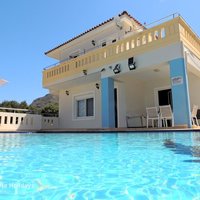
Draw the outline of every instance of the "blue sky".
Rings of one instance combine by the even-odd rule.
[[[43,68],[56,62],[56,61],[44,55],[44,52],[62,43],[92,27],[120,13],[125,10],[142,23],[146,22],[147,24],[166,16],[177,12],[181,14],[197,34],[200,35],[200,27],[199,23],[200,15],[200,0],[110,0],[103,0],[99,1],[91,0],[80,1],[58,0],[1,0],[0,13],[0,54],[1,58],[0,67],[0,78],[8,80],[8,83],[0,88],[0,102],[7,100],[26,101],[30,103],[36,98],[44,95],[49,92],[42,88],[42,70]]]

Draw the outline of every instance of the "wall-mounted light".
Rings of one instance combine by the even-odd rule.
[[[96,44],[95,40],[92,40],[91,42],[94,47]]]
[[[156,72],[160,72],[160,69],[157,69],[157,68],[152,71]]]
[[[120,64],[118,64],[114,67],[113,71],[116,75],[117,74],[121,72],[121,69]]]
[[[136,69],[136,62],[134,61],[134,57],[132,57],[128,59],[128,66],[130,70],[132,70]]]
[[[107,69],[103,68],[102,67],[101,72],[103,72]]]
[[[87,75],[87,70],[83,70],[83,74],[86,75]]]
[[[69,91],[67,90],[65,91],[66,95],[69,95]]]
[[[98,90],[100,88],[99,83],[96,83],[95,85]]]

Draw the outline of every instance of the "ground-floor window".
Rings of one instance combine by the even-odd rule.
[[[92,94],[87,94],[89,95],[77,96],[74,98],[75,113],[73,114],[75,114],[75,118],[80,118],[93,117],[94,115],[94,95]]]
[[[89,99],[79,100],[77,102],[77,117],[83,117],[90,116],[94,116],[94,108],[93,104],[94,100],[93,98],[87,98]]]

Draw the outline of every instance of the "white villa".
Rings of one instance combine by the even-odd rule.
[[[26,114],[22,117],[5,114],[0,116],[0,128],[9,129],[12,121],[15,130],[22,129],[28,129],[32,130],[39,129],[103,128],[138,127],[146,126],[146,108],[153,107],[157,107],[161,105],[171,105],[173,113],[175,127],[192,127],[191,112],[194,104],[200,108],[200,39],[182,17],[173,15],[170,19],[166,19],[150,26],[144,26],[129,14],[125,11],[120,14],[94,27],[56,47],[44,53],[50,57],[58,60],[57,64],[48,67],[43,70],[43,87],[49,90],[53,94],[59,95],[59,118],[45,118],[33,116]],[[43,122],[38,123],[38,119]]]
[[[57,59],[59,62],[53,66],[44,69],[43,74],[43,87],[49,89],[50,92],[59,96],[59,128],[101,128],[128,127],[127,116],[131,116],[142,120],[140,126],[144,126],[142,116],[146,116],[146,108],[149,107],[170,104],[173,110],[175,126],[191,127],[191,110],[194,104],[200,106],[200,39],[181,16],[173,16],[171,19],[149,28],[145,27],[125,11],[118,15],[108,20],[50,50],[45,53],[49,57]]]

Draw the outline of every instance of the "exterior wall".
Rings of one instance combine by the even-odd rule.
[[[158,104],[156,97],[157,90],[171,88],[170,76],[169,71],[169,65],[166,63],[170,60],[183,56],[181,49],[182,45],[181,43],[176,43],[178,44],[169,45],[165,47],[157,49],[157,50],[141,54],[134,57],[136,62],[136,69],[132,71],[129,71],[127,60],[116,62],[111,64],[113,68],[117,63],[121,63],[121,73],[117,75],[113,75],[113,71],[108,69],[108,66],[104,66],[106,69],[106,71],[102,73],[102,77],[112,77],[117,80],[122,81],[124,86],[125,92],[126,115],[133,114],[140,115],[146,113],[145,108],[151,106],[157,106]],[[159,78],[159,75],[155,73],[148,76],[150,69],[152,72],[154,68],[159,68],[162,72],[162,68],[166,68],[164,78]],[[149,80],[145,80],[144,75],[147,79]]]
[[[101,87],[98,91],[95,87],[95,83],[91,84],[86,85],[79,87],[71,88],[69,91],[69,95],[66,95],[64,90],[61,91],[59,96],[60,102],[60,111],[59,115],[60,119],[59,124],[59,128],[102,128],[101,121]],[[114,86],[118,91],[118,127],[126,127],[126,116],[146,115],[146,111],[145,108],[149,106],[155,106],[155,88],[164,88],[170,86],[170,80],[168,76],[164,81],[163,79],[151,81],[146,82],[135,79],[130,76],[127,76],[122,83],[116,81]],[[73,102],[74,96],[81,94],[86,94],[89,92],[94,92],[95,96],[95,119],[85,120],[79,119],[81,120],[74,119],[73,112],[74,108]]]
[[[144,108],[145,100],[145,84],[141,81],[134,79],[130,77],[129,76],[126,80],[125,86],[126,102],[126,114],[129,115],[141,115],[145,112]]]
[[[26,130],[30,131],[35,130],[40,130],[41,128],[41,124],[42,116],[38,115],[24,114],[16,113],[0,112],[1,123],[0,124],[0,131],[9,131]]]
[[[174,59],[183,57],[182,48],[182,44],[183,43],[179,42],[178,43],[159,48],[158,48],[155,50],[148,52],[142,53],[138,55],[134,55],[133,53],[130,57],[134,57],[136,64],[136,68],[134,71],[134,73],[139,72],[147,73],[144,71],[147,70],[152,67],[158,66],[162,66],[163,64],[167,64],[167,62]],[[127,73],[131,74],[131,73],[128,67],[128,57],[126,60],[116,61],[114,61],[108,65],[106,65],[102,66],[107,70],[101,74],[103,78],[108,77],[117,77],[123,74]],[[121,64],[121,71],[119,75],[115,76],[113,73],[113,71],[108,69],[110,65],[111,66],[114,67],[117,63]],[[168,76],[168,74],[165,75]]]
[[[129,76],[125,80],[124,86],[125,94],[125,98],[126,112],[125,117],[120,119],[121,120],[126,119],[126,116],[131,117],[128,119],[128,125],[134,127],[145,126],[145,122],[144,118],[140,118],[143,116],[146,116],[146,107],[157,106],[158,106],[158,96],[157,94],[158,90],[166,89],[170,88],[170,79],[167,75],[165,79],[157,79],[153,80],[145,81],[138,80]],[[141,124],[141,119],[142,121],[143,124]]]
[[[147,107],[158,106],[158,99],[157,92],[160,90],[168,89],[171,88],[170,83],[171,85],[169,75],[167,75],[165,79],[157,79],[154,81],[152,81],[146,82],[144,92],[145,90],[145,103],[144,101],[145,108]]]
[[[200,58],[199,58],[193,53],[188,48],[184,47],[184,50],[187,62],[187,66],[188,80],[189,93],[190,97],[190,107],[192,112],[193,105],[197,105],[200,110],[200,93],[198,92],[200,87]]]
[[[114,80],[115,86],[118,90],[118,121],[119,127],[125,126],[125,118],[128,113],[132,113],[140,115],[146,113],[145,108],[151,106],[158,106],[158,101],[157,92],[159,90],[172,88],[172,93],[175,121],[175,125],[180,125],[187,124],[190,128],[190,112],[189,105],[190,100],[188,97],[188,83],[186,66],[187,60],[187,56],[185,57],[185,48],[192,51],[193,55],[200,58],[200,40],[192,31],[182,18],[178,17],[172,20],[146,30],[138,34],[133,35],[120,40],[115,43],[91,52],[60,64],[43,72],[43,86],[51,90],[60,91],[60,115],[61,119],[60,128],[92,128],[101,127],[102,117],[105,118],[105,112],[101,117],[101,92],[104,98],[106,91],[98,92],[94,88],[94,79],[91,81],[92,74],[99,73],[100,78],[96,80],[110,79]],[[73,114],[73,100],[75,95],[88,93],[86,92],[93,92],[95,96],[95,116],[93,119],[81,120],[74,119]],[[191,101],[198,105],[199,97],[196,91],[199,85],[197,78],[191,76],[189,82]],[[142,77],[145,73],[149,73],[154,68],[164,67],[168,69],[165,75],[161,78],[154,73],[153,79],[149,78],[145,81]],[[134,57],[136,64],[136,70],[130,72],[128,66],[128,58]],[[170,79],[175,79],[177,75],[183,78],[183,84],[176,85],[172,84]],[[121,65],[121,70],[119,74],[114,74],[113,70],[116,64]],[[197,75],[196,72],[200,72],[199,67],[190,67],[190,71]],[[100,34],[112,34],[106,27],[101,33],[96,30]],[[65,90],[66,87],[70,88],[70,95],[66,97]],[[190,65],[196,65],[197,60],[190,59]],[[102,98],[105,105],[110,105],[108,99]],[[83,70],[87,70],[87,78],[83,74]],[[83,79],[86,78],[86,81],[78,82]],[[87,36],[91,40],[90,36],[90,32]],[[185,114],[183,118],[182,113],[183,110]],[[106,119],[110,118],[110,112]],[[75,44],[71,46],[77,48]],[[138,78],[134,79],[138,74]]]
[[[66,95],[65,90],[61,90],[59,96],[59,109],[60,107],[59,113],[59,117],[60,119],[59,124],[59,128],[101,128],[101,89],[97,89],[95,86],[96,82],[92,82],[94,83],[83,85],[78,86],[80,87],[74,87],[69,89],[69,95]],[[74,98],[79,95],[85,95],[89,93],[93,93],[94,95],[94,117],[90,117],[87,119],[76,119],[74,116]]]
[[[129,16],[125,14],[126,15],[122,15],[116,19],[109,20],[100,25],[97,25],[96,28],[91,28],[93,29],[88,30],[86,34],[85,33],[81,34],[81,38],[80,36],[76,36],[76,39],[73,39],[68,42],[64,45],[62,45],[47,54],[49,56],[58,60],[64,60],[69,59],[70,54],[73,57],[72,55],[79,55],[84,54],[84,53],[95,49],[102,46],[102,42],[106,42],[106,45],[111,44],[113,40],[117,40],[121,39],[125,36],[137,33],[142,31],[144,28],[135,21]],[[117,23],[118,20],[118,25]]]
[[[167,47],[171,45],[180,43],[179,24],[180,18],[176,18],[172,20],[142,32],[126,38],[115,43],[88,53],[79,57],[66,62],[61,63],[61,64],[43,71],[43,86],[49,89],[56,89],[55,86],[57,82],[65,82],[66,78],[71,77],[75,75],[79,75],[83,69],[91,70],[99,70],[99,68],[112,63],[118,62],[122,60],[128,59],[129,57],[142,55],[146,53],[150,52],[149,56],[151,57],[157,50],[161,49],[167,49]],[[158,63],[162,60],[168,61],[172,59],[169,55],[176,56],[181,51],[176,51],[175,48],[173,52],[167,51],[167,55],[163,54],[165,56],[159,57],[157,54],[155,60],[151,60],[154,64]],[[182,57],[180,56],[173,58],[173,59]],[[146,65],[150,67],[150,64]],[[141,61],[142,65],[144,63]]]
[[[127,106],[126,103],[126,89],[125,84],[120,82],[116,82],[115,84],[115,88],[117,88],[117,99],[118,103],[117,101],[118,113],[117,112],[118,116],[118,127],[126,127],[126,118],[127,114],[126,107]]]
[[[58,127],[58,118],[54,117],[43,117],[40,115],[31,114],[15,113],[4,112],[0,112],[0,132],[7,131],[36,131],[44,129],[57,129]]]
[[[161,48],[154,51],[135,56],[136,63],[137,67],[136,70],[130,71],[128,67],[128,60],[124,60],[110,64],[109,66],[103,66],[105,69],[105,71],[101,72],[101,78],[111,77],[115,79],[115,86],[118,90],[118,127],[126,127],[126,116],[130,114],[131,115],[146,115],[146,111],[145,108],[149,106],[155,106],[157,102],[155,98],[156,98],[155,89],[157,88],[170,87],[170,81],[169,68],[165,76],[165,78],[159,79],[154,72],[153,78],[150,79],[150,81],[140,80],[140,76],[146,73],[148,74],[150,69],[152,71],[154,67],[159,66],[160,68],[164,67],[168,67],[167,61],[178,57],[182,56],[181,47],[182,43],[176,43],[178,44],[169,45],[166,47]],[[86,84],[92,74],[88,74],[87,78],[82,76],[73,80],[77,82],[73,87],[69,87],[69,96],[65,95],[65,90],[60,90],[60,114],[60,125],[59,123],[60,128],[98,128],[102,127],[101,122],[101,91],[95,88],[95,82],[90,83]],[[82,120],[74,119],[73,114],[74,111],[73,106],[73,99],[75,95],[84,94],[88,92],[94,92],[95,96],[95,104],[96,110],[94,119]],[[121,64],[121,73],[117,75],[113,74],[113,70],[114,66],[119,63]],[[87,79],[81,83],[80,85],[78,81],[83,79]],[[108,68],[112,65],[112,69]],[[138,75],[138,78],[133,78]]]
[[[194,105],[198,105],[200,109],[200,94],[199,90],[200,86],[200,78],[194,74],[190,73],[189,74],[188,78],[189,80],[189,85],[190,101],[190,106],[192,111],[193,104]]]
[[[57,117],[42,117],[42,123],[41,121],[42,125],[41,124],[42,128],[41,126],[42,131],[44,129],[58,129],[59,125],[59,118]]]
[[[95,49],[101,47],[102,42],[106,41],[106,45],[111,44],[113,39],[114,39],[118,40],[122,38],[124,34],[124,30],[122,31],[117,28],[115,24],[112,25],[103,30],[99,32],[96,32],[96,34],[90,34],[90,35],[86,37],[80,38],[76,41],[73,41],[71,45],[68,45],[68,47],[61,51],[59,60],[61,61],[64,60],[69,59],[69,56],[74,53],[79,51],[79,55],[84,54],[84,53]],[[95,42],[95,46],[93,46],[91,42],[93,39]]]

